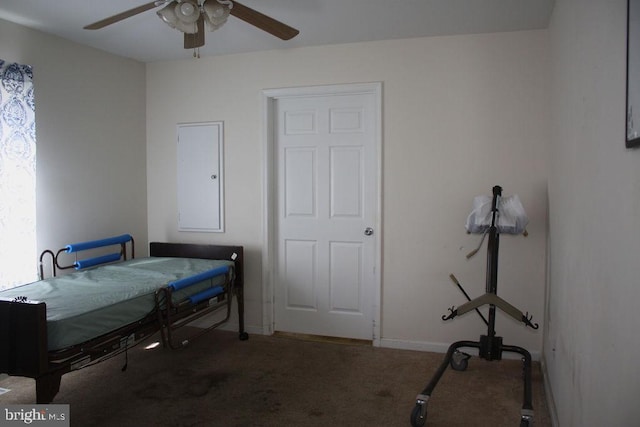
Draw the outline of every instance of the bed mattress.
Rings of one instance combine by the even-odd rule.
[[[155,309],[155,291],[169,283],[219,267],[227,265],[233,267],[233,261],[188,258],[160,257],[149,257],[125,261],[115,264],[105,265],[20,286],[0,292],[0,297],[5,298],[25,297],[29,300],[46,302],[47,309],[48,347],[50,351],[63,349],[105,334],[143,318]],[[174,303],[178,303],[195,293],[208,287],[224,283],[224,276],[219,276],[174,292],[172,298]]]

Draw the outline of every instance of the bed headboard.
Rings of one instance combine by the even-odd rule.
[[[150,242],[150,256],[161,257],[179,257],[229,260],[235,260],[236,268],[236,280],[235,285],[240,288],[244,288],[244,269],[243,246],[237,246],[216,245],[200,244],[166,243],[159,242]]]

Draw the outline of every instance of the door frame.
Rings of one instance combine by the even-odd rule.
[[[381,319],[382,235],[382,82],[343,84],[271,89],[262,90],[263,121],[262,125],[263,143],[263,231],[262,270],[262,287],[263,335],[273,335],[275,325],[275,292],[274,288],[276,265],[276,246],[277,240],[275,223],[277,184],[275,143],[276,139],[274,123],[275,118],[275,102],[280,98],[322,96],[368,94],[374,94],[374,135],[377,159],[376,184],[377,199],[374,225],[376,234],[374,282],[372,339],[374,346],[381,346]]]

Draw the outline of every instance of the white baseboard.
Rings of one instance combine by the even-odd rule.
[[[380,341],[380,346],[383,347],[407,350],[423,351],[439,353],[446,353],[451,343],[440,343],[392,339],[382,338]],[[503,358],[517,360],[521,358],[520,354],[508,352],[503,352]],[[540,351],[534,351],[530,353],[533,361],[540,361]],[[477,349],[468,348],[464,348],[465,352],[475,356],[479,355]]]
[[[402,340],[396,339],[382,338],[375,343],[381,347],[398,349],[442,353],[446,353],[451,343],[439,343],[419,341]],[[260,326],[246,326],[245,329],[248,334],[265,335],[272,335],[269,331]],[[230,323],[226,323],[217,328],[228,331],[238,331],[238,324]],[[508,352],[503,352],[503,359],[517,360],[521,358],[520,354]],[[540,361],[540,351],[531,352],[532,361]],[[464,348],[465,352],[474,356],[478,355],[477,349],[469,348]],[[193,326],[199,326],[196,321]]]

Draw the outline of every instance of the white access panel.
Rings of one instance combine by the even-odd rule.
[[[213,122],[211,123],[181,124],[177,126],[177,174],[178,228],[181,231],[224,232],[223,214],[224,210],[223,183],[223,122]]]

